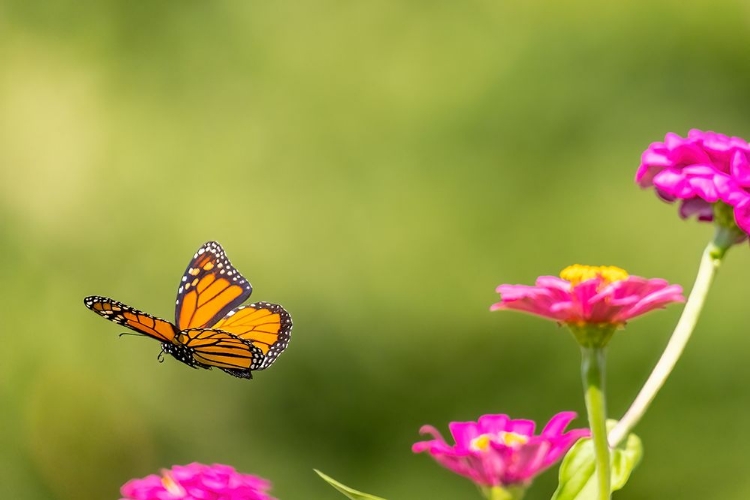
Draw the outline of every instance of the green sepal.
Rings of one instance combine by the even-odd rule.
[[[515,486],[508,486],[480,487],[480,489],[487,500],[522,500],[528,485],[517,485]]]
[[[385,500],[383,498],[368,494],[357,491],[342,484],[318,470],[314,469],[315,472],[324,480],[351,500]]]
[[[559,486],[553,495],[552,500],[596,500],[598,496],[593,443],[589,437],[578,441],[568,452],[562,462],[559,472]],[[638,436],[632,433],[622,443],[612,450],[610,455],[611,471],[611,486],[612,492],[621,489],[627,482],[632,472],[639,463],[643,453],[642,442]],[[607,424],[608,432],[617,422],[613,420],[608,420]]]
[[[584,348],[605,348],[618,328],[618,325],[614,324],[602,323],[604,324],[586,324],[582,325],[566,324],[580,346]]]

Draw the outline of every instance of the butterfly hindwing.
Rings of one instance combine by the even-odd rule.
[[[230,333],[260,348],[265,357],[263,364],[257,369],[261,370],[270,366],[289,344],[293,324],[290,315],[281,305],[264,302],[260,302],[238,307],[231,311],[223,318],[218,321],[213,327]]]
[[[232,266],[223,249],[217,242],[209,241],[200,247],[189,264],[183,276],[178,289],[175,312],[177,326],[180,330],[197,329],[210,327],[231,310],[249,298],[252,288],[249,282]]]
[[[173,343],[179,332],[173,324],[165,320],[153,316],[122,303],[106,297],[96,296],[89,296],[84,298],[84,303],[86,307],[103,317],[118,324],[122,325],[130,329],[164,343]]]
[[[217,367],[234,375],[245,378],[251,378],[250,371],[259,369],[262,365],[265,357],[261,349],[227,332],[213,329],[188,329],[181,332],[177,339],[179,344],[184,345],[192,355],[192,361],[197,365],[204,368],[211,367]]]

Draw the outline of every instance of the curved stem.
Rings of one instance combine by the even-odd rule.
[[[696,279],[682,314],[664,351],[649,377],[629,409],[612,430],[609,435],[609,443],[613,448],[625,439],[642,417],[674,368],[677,361],[680,357],[694,329],[703,306],[712,281],[728,248],[736,241],[736,235],[722,228],[718,228],[715,237],[704,250]]]
[[[582,374],[588,418],[594,446],[599,500],[607,500],[611,499],[610,472],[610,453],[607,439],[606,420],[606,402],[604,385],[605,381],[605,351],[603,347],[582,347]]]

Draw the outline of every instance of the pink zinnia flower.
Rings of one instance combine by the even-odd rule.
[[[450,422],[449,428],[456,445],[449,445],[434,427],[427,425],[420,428],[420,433],[432,435],[434,439],[415,443],[412,447],[413,452],[417,453],[426,451],[442,466],[473,481],[483,487],[527,486],[534,477],[561,459],[578,439],[589,436],[589,429],[577,429],[563,432],[567,426],[577,415],[573,412],[562,412],[552,418],[539,435],[534,435],[535,423],[530,420],[512,420],[506,415],[484,415],[476,422]]]
[[[663,279],[649,279],[629,275],[622,269],[612,266],[594,266],[572,265],[560,272],[560,277],[542,276],[537,279],[535,286],[505,284],[498,286],[496,291],[501,295],[501,301],[491,306],[491,310],[516,310],[547,318],[573,327],[598,326],[621,326],[631,319],[674,302],[683,302],[682,288],[678,285],[671,285]]]
[[[695,214],[700,221],[714,221],[714,204],[722,203],[732,210],[735,224],[745,233],[750,233],[750,145],[742,139],[694,129],[689,131],[687,139],[668,132],[664,142],[653,142],[642,156],[635,180],[643,188],[654,187],[659,197],[668,202],[681,200],[679,213],[683,219]]]
[[[122,500],[275,500],[266,493],[270,488],[270,482],[255,476],[239,473],[231,466],[215,464],[210,466],[196,463],[183,466],[175,466],[170,470],[163,470],[161,475],[150,475],[144,478],[130,480],[121,488]]]

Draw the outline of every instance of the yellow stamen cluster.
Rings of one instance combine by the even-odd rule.
[[[629,276],[627,272],[621,268],[614,266],[592,266],[576,264],[567,267],[560,272],[560,277],[575,286],[585,281],[593,279],[600,276],[607,284],[618,281],[626,280]]]
[[[500,438],[506,445],[511,446],[517,445],[524,444],[529,440],[528,436],[523,435],[511,432],[502,432],[499,436]]]
[[[514,446],[524,444],[528,441],[528,437],[523,435],[511,432],[500,432],[495,438],[499,441],[508,446]],[[483,434],[471,440],[470,444],[470,448],[475,451],[485,451],[488,449],[493,436],[487,434]]]
[[[490,441],[490,436],[486,434],[483,434],[471,440],[470,444],[470,448],[475,451],[485,451],[488,449]]]

